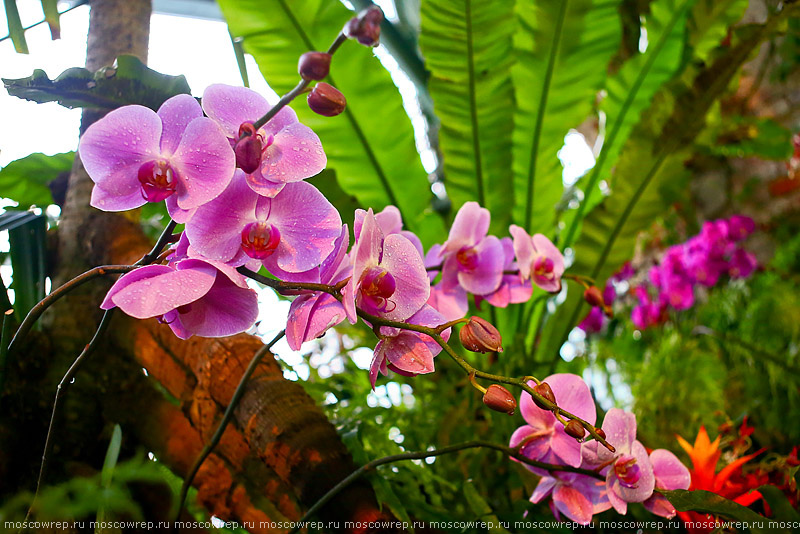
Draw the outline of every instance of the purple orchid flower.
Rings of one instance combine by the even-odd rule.
[[[329,294],[321,292],[300,294],[291,304],[286,329],[286,336],[289,346],[294,350],[299,350],[302,343],[319,337],[332,327],[342,322],[346,317],[344,306],[335,298]],[[310,282],[333,285],[351,276],[352,266],[346,253],[349,243],[349,234],[347,225],[343,225],[340,237],[336,240],[334,249],[318,268],[306,273],[302,280],[298,280],[290,272],[278,277],[284,280]]]
[[[530,299],[533,290],[532,283],[528,280],[523,280],[519,274],[503,274],[500,285],[497,290],[490,294],[482,297],[476,295],[476,302],[479,306],[481,300],[485,300],[493,306],[504,308],[511,304],[526,302]],[[515,254],[512,240],[508,236],[501,239],[504,256],[504,272],[517,270],[517,265],[514,260]]]
[[[564,432],[564,425],[559,422],[552,412],[537,407],[530,394],[523,392],[520,401],[520,411],[527,424],[519,428],[512,434],[509,447],[518,448],[520,453],[534,460],[578,467],[581,463],[581,444]],[[558,406],[594,425],[596,418],[595,405],[589,388],[579,376],[572,374],[554,374],[544,379],[553,391]],[[535,473],[546,476],[547,472],[531,466],[525,466]],[[528,385],[535,386],[532,380]]]
[[[688,489],[691,482],[691,475],[689,471],[672,452],[664,449],[657,449],[650,453],[649,458],[653,468],[656,488],[665,490]],[[651,497],[644,501],[644,507],[657,515],[670,519],[676,515],[676,510],[666,497],[654,492]]]
[[[224,133],[214,121],[203,116],[200,106],[191,95],[178,95],[167,100],[156,112],[139,105],[125,106],[110,112],[103,118],[90,126],[80,140],[79,154],[88,174],[95,183],[90,205],[105,211],[121,211],[136,208],[146,203],[165,200],[171,217],[178,222],[186,222],[191,216],[193,209],[217,197],[227,186],[232,179],[235,166],[234,154]]]
[[[733,253],[730,260],[728,268],[728,272],[731,278],[747,278],[753,273],[758,266],[758,261],[754,255],[741,248],[737,248]]]
[[[426,303],[443,315],[446,321],[450,321],[464,317],[468,311],[468,297],[466,291],[459,285],[448,287],[441,282],[431,287],[430,297]]]
[[[592,477],[580,474],[563,472],[552,472],[540,480],[530,499],[532,503],[537,503],[552,494],[554,512],[563,514],[580,525],[588,525],[591,521],[593,515],[609,509],[611,505],[608,499],[605,483]]]
[[[511,225],[509,229],[513,239],[513,246],[522,279],[526,280],[530,278],[537,286],[546,291],[553,293],[560,291],[561,287],[561,277],[564,271],[564,258],[556,246],[545,236],[541,234],[536,234],[531,237],[524,229],[516,225]]]
[[[409,330],[387,327],[381,327],[380,332],[383,337],[376,346],[370,369],[370,382],[374,390],[377,377],[379,372],[386,376],[389,369],[404,376],[413,376],[434,372],[434,358],[441,352],[442,348],[434,339],[425,334]],[[433,327],[441,325],[448,321],[442,315],[430,306],[426,305],[406,321],[409,323],[424,326]],[[449,340],[451,328],[442,331],[442,337],[445,341]]]
[[[325,167],[327,160],[318,136],[308,127],[298,122],[295,112],[290,107],[284,107],[265,125],[256,131],[252,124],[272,107],[264,97],[249,88],[214,84],[205,90],[202,100],[203,109],[209,117],[219,123],[236,148],[238,165],[247,172],[247,183],[256,193],[269,197],[277,195],[286,184],[303,180],[317,174]],[[239,140],[246,131],[249,135]]]
[[[607,319],[603,311],[600,307],[594,306],[577,327],[587,333],[596,333],[601,332],[607,320]]]
[[[371,208],[365,216],[362,225],[351,254],[353,265],[353,274],[343,293],[343,303],[349,319],[354,325],[357,319],[356,306],[366,312],[392,320],[404,321],[420,310],[430,296],[430,283],[421,256],[416,248],[408,239],[397,233],[384,235]]]
[[[729,235],[730,238],[736,241],[740,241],[746,239],[749,235],[755,231],[756,226],[754,220],[748,216],[740,215],[733,215],[728,219]]]
[[[318,267],[334,248],[334,243],[341,233],[342,223],[337,211],[313,185],[303,182],[288,184],[273,198],[258,195],[247,184],[242,171],[238,171],[229,186],[218,198],[200,207],[186,228],[186,233],[193,248],[203,256],[235,266],[245,265],[256,269],[262,264],[268,271],[300,273]]]
[[[246,286],[246,279],[229,266],[210,260],[187,258],[165,265],[150,265],[139,268],[121,277],[112,287],[101,305],[102,310],[118,307],[130,316],[141,319],[156,317],[162,322],[167,323],[178,338],[187,339],[193,335],[204,337],[224,337],[245,331],[253,325],[258,315],[258,302],[256,292]]]
[[[615,510],[621,514],[626,514],[628,503],[643,502],[652,495],[655,484],[653,468],[645,447],[636,439],[636,420],[635,415],[613,407],[606,415],[602,427],[608,442],[617,449],[613,453],[595,441],[585,444],[582,454],[584,460],[589,466],[608,465],[604,468],[608,499]]]
[[[448,288],[460,284],[466,291],[477,295],[486,295],[497,290],[502,280],[504,258],[502,244],[497,237],[487,235],[490,222],[490,212],[475,202],[466,202],[459,210],[450,229],[448,240],[444,243],[439,251],[439,258],[442,263],[442,281]]]

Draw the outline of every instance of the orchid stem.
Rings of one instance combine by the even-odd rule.
[[[27,522],[34,508],[42,486],[45,477],[48,457],[52,451],[53,443],[53,429],[56,421],[59,402],[63,395],[68,384],[70,384],[79,369],[96,347],[100,338],[104,334],[108,327],[114,311],[114,307],[113,309],[106,310],[93,337],[69,368],[58,385],[57,388],[49,425],[36,488],[33,500],[26,514],[25,522]]]
[[[253,124],[254,129],[257,130],[262,127],[295,98],[304,92],[311,82],[311,80],[301,79],[295,87],[290,91],[282,96],[278,102],[263,116],[256,120]],[[339,34],[327,51],[327,53],[333,55],[347,38],[343,33]]]

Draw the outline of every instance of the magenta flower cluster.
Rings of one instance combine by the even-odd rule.
[[[510,438],[510,446],[532,460],[596,471],[604,481],[586,474],[563,471],[548,471],[526,465],[528,469],[542,477],[530,498],[531,502],[537,503],[548,497],[552,497],[551,506],[557,518],[561,514],[578,523],[585,525],[590,523],[593,515],[612,508],[621,514],[626,514],[628,503],[643,503],[645,508],[658,515],[670,518],[677,514],[673,506],[661,495],[654,493],[654,489],[688,489],[691,480],[689,470],[670,452],[661,448],[648,454],[646,449],[636,438],[636,415],[615,408],[607,412],[602,427],[608,442],[615,448],[615,452],[610,451],[596,441],[580,442],[566,433],[564,426],[551,411],[539,408],[528,393],[523,393],[520,402],[520,411],[527,424],[517,429]],[[554,374],[544,380],[551,388],[559,407],[593,424],[596,420],[596,408],[589,388],[579,376],[571,374]]]
[[[755,256],[742,247],[742,243],[755,229],[755,223],[751,218],[741,215],[734,215],[729,218],[705,222],[700,233],[684,242],[670,247],[664,252],[660,262],[649,269],[646,282],[632,288],[631,293],[637,301],[631,312],[631,319],[636,328],[643,329],[662,323],[666,319],[667,309],[686,310],[693,306],[696,299],[695,289],[699,286],[710,288],[716,285],[724,275],[734,279],[749,277],[758,266]],[[600,331],[604,322],[602,310],[594,308],[579,326],[588,332]],[[604,295],[605,303],[610,304],[616,297],[613,284],[634,275],[629,265],[610,280],[606,287]]]
[[[327,163],[318,135],[300,123],[292,109],[284,107],[262,126],[253,121],[270,111],[270,103],[248,88],[212,85],[204,92],[201,105],[189,95],[173,96],[156,112],[140,106],[127,106],[113,111],[90,127],[83,137],[78,151],[94,184],[92,206],[109,211],[129,210],[150,202],[165,201],[170,216],[186,228],[164,264],[141,267],[119,279],[103,303],[104,308],[118,307],[136,318],[158,318],[184,339],[194,335],[221,337],[248,330],[257,318],[256,295],[236,268],[262,269],[284,282],[322,284],[342,287],[340,296],[309,290],[298,291],[291,305],[286,330],[287,342],[293,350],[346,319],[355,324],[359,316],[433,327],[466,315],[469,293],[498,307],[529,300],[534,284],[548,292],[559,292],[565,261],[556,247],[543,234],[532,235],[512,224],[509,237],[489,236],[490,212],[472,201],[461,206],[446,241],[425,252],[418,237],[404,229],[399,210],[391,205],[380,212],[356,210],[351,249],[349,230],[329,201],[305,179],[319,173]],[[381,325],[369,374],[373,387],[379,373],[393,372],[410,376],[432,372],[440,346],[426,334]],[[449,327],[441,335],[449,339]]]

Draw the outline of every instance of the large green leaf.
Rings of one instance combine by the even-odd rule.
[[[612,55],[618,49],[621,33],[617,0],[565,0],[561,2],[524,0],[517,5],[519,28],[515,36],[515,46],[519,61],[512,70],[517,106],[514,118],[513,153],[514,188],[518,203],[514,210],[514,220],[531,231],[552,234],[555,221],[555,207],[563,193],[562,170],[558,153],[570,128],[578,126],[591,112],[597,93],[606,77],[606,69]]]
[[[572,272],[591,276],[601,288],[609,275],[632,256],[638,234],[668,209],[669,205],[661,191],[662,186],[680,179],[685,173],[683,162],[694,139],[704,128],[706,115],[714,103],[725,91],[741,66],[780,20],[775,16],[765,24],[741,28],[735,45],[707,66],[692,68],[681,78],[658,92],[650,108],[634,131],[615,169],[612,194],[586,217],[581,235],[575,246],[575,261],[571,268]],[[556,359],[559,348],[579,319],[583,305],[581,291],[570,291],[565,302],[551,319],[540,349],[548,357]]]
[[[60,173],[70,171],[74,157],[74,151],[50,156],[40,153],[35,153],[20,159],[11,162],[0,170],[0,191],[4,197],[12,199],[18,203],[20,209],[27,209],[31,206],[45,207],[53,202],[48,184],[57,178]]]
[[[430,185],[415,148],[414,136],[410,121],[403,108],[401,98],[389,74],[369,50],[352,41],[344,43],[335,55],[327,81],[342,91],[349,101],[345,113],[329,119],[315,114],[301,101],[296,101],[294,107],[301,121],[316,131],[322,140],[330,167],[336,170],[339,183],[346,192],[356,197],[363,207],[379,210],[388,204],[393,204],[400,208],[406,227],[418,233],[426,244],[443,237],[443,223],[430,207]],[[268,83],[279,93],[285,93],[298,83],[297,64],[299,55],[310,50],[325,50],[352,14],[337,1],[323,0],[247,0],[243,1],[221,0],[219,3],[233,36],[243,38],[246,51],[253,55]]]
[[[421,5],[422,22],[420,43],[430,74],[429,87],[435,111],[441,123],[439,135],[448,195],[456,209],[467,201],[477,201],[492,212],[492,229],[503,232],[510,221],[512,196],[511,159],[511,143],[513,100],[511,80],[513,16],[513,2],[501,0],[426,0]]]
[[[710,514],[742,523],[741,527],[747,528],[752,534],[758,534],[772,532],[788,532],[788,528],[783,528],[777,523],[756,513],[748,508],[709,491],[701,490],[690,491],[686,490],[657,490],[663,494],[678,511],[692,511]],[[726,522],[722,518],[721,522]]]
[[[651,4],[651,12],[646,21],[648,46],[645,52],[627,61],[614,76],[608,79],[607,87],[608,97],[603,101],[602,110],[606,115],[605,136],[602,149],[593,168],[583,181],[586,198],[578,208],[567,229],[561,247],[569,247],[576,238],[578,226],[589,207],[595,204],[601,195],[597,185],[601,179],[610,182],[617,181],[609,175],[622,148],[638,121],[642,111],[648,107],[658,89],[674,75],[681,64],[688,12],[695,0],[660,0]]]
[[[720,45],[727,34],[731,25],[741,17],[748,4],[748,0],[696,0],[687,20],[687,40],[688,46],[684,47],[683,57],[688,60],[705,62],[713,50]],[[564,225],[567,230],[563,246],[569,246],[580,233],[581,229],[582,218],[593,210],[603,199],[602,189],[597,186],[598,181],[594,173],[590,173],[578,183],[580,187],[586,187],[589,180],[594,180],[592,187],[583,191],[584,197],[579,208],[568,211],[563,216]],[[648,34],[648,39],[653,37]]]
[[[13,96],[41,103],[54,101],[68,108],[81,107],[96,108],[110,110],[127,104],[139,104],[155,110],[167,99],[178,94],[189,94],[190,89],[184,76],[174,76],[162,74],[150,69],[135,56],[123,55],[117,58],[115,66],[103,68],[94,73],[84,68],[69,68],[52,81],[43,70],[36,69],[30,77],[18,79],[2,79],[7,91]]]

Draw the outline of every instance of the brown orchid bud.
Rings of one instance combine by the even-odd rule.
[[[331,54],[320,52],[307,52],[300,56],[298,66],[298,72],[304,80],[322,80],[328,75],[332,58]]]
[[[244,172],[250,174],[259,168],[262,156],[263,148],[262,138],[257,133],[251,123],[243,123],[239,129],[239,138],[234,147],[237,167],[241,168]]]
[[[574,438],[579,440],[583,438],[585,434],[585,430],[583,426],[579,421],[575,420],[571,420],[565,425],[564,429],[566,434]]]
[[[487,321],[477,316],[472,316],[467,324],[461,328],[459,335],[462,345],[468,350],[475,352],[502,352],[502,338],[497,328]]]
[[[373,6],[361,12],[355,17],[348,21],[343,29],[343,33],[350,39],[355,39],[363,45],[373,47],[378,46],[380,35],[380,25],[384,18],[382,10],[377,6]]]
[[[533,388],[535,392],[553,404],[556,404],[556,399],[554,394],[550,386],[546,382],[542,382]],[[533,397],[535,404],[540,408],[544,410],[550,410],[551,408],[543,403],[537,398]]]
[[[504,387],[496,384],[492,384],[488,388],[483,397],[483,401],[486,406],[495,411],[512,415],[515,413],[517,404],[515,399],[511,393]]]
[[[595,430],[596,434],[604,440],[606,439],[606,435],[604,431],[600,428],[595,428]]]
[[[308,105],[315,113],[329,117],[335,116],[343,112],[346,106],[346,100],[343,94],[331,85],[320,81],[309,94],[307,98]]]
[[[604,308],[605,304],[602,293],[596,286],[592,285],[584,291],[584,299],[589,305]]]

